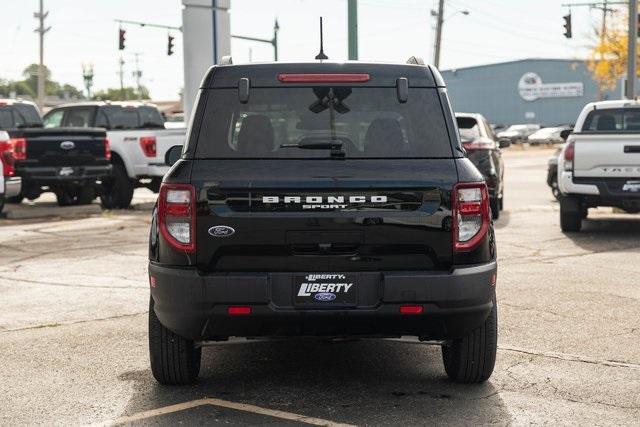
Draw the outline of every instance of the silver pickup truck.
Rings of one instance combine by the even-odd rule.
[[[607,206],[616,207],[631,213],[640,212],[640,102],[631,100],[618,100],[596,102],[587,104],[579,116],[573,133],[567,135],[567,142],[558,158],[558,184],[560,192],[560,221],[562,230],[568,232],[579,231],[590,207]]]

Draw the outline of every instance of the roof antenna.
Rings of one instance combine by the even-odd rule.
[[[318,55],[316,55],[315,59],[318,60],[324,60],[328,59],[323,50],[323,19],[324,18],[320,17],[320,51]]]

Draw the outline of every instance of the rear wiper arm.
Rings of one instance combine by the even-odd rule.
[[[311,149],[315,149],[320,150],[324,149],[335,150],[341,150],[343,145],[341,141],[321,141],[317,142],[298,143],[292,144],[281,144],[279,148],[290,148]]]
[[[343,144],[341,141],[334,140],[330,141],[325,141],[311,142],[291,144],[281,144],[279,148],[297,148],[304,149],[327,150],[331,150],[331,157],[344,158],[346,153],[342,150]]]

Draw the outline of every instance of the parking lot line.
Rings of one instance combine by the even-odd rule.
[[[185,410],[208,405],[241,411],[278,418],[285,420],[305,423],[311,425],[338,427],[350,427],[353,425],[334,422],[329,420],[321,419],[283,411],[264,408],[248,404],[234,402],[213,398],[203,398],[146,411],[95,424],[92,426],[116,426],[143,420],[153,417],[169,414]]]

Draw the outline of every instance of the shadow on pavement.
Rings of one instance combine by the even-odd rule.
[[[118,377],[123,381],[133,381],[136,392],[121,415],[128,415],[155,408],[205,397],[211,397],[345,423],[360,424],[422,424],[428,422],[449,422],[471,424],[483,424],[497,422],[509,422],[510,416],[495,387],[489,382],[478,385],[461,385],[450,382],[446,377],[441,361],[440,349],[420,344],[375,340],[335,342],[298,339],[294,340],[227,343],[204,349],[200,380],[195,386],[165,387],[155,383],[149,370],[129,372]],[[182,421],[189,423],[200,423],[198,412],[183,411]],[[164,415],[153,421],[162,423]]]
[[[630,213],[628,217],[604,218],[589,218],[583,221],[582,230],[576,233],[563,233],[569,238],[578,246],[586,250],[597,252],[602,252],[627,249],[640,248],[640,215]]]

